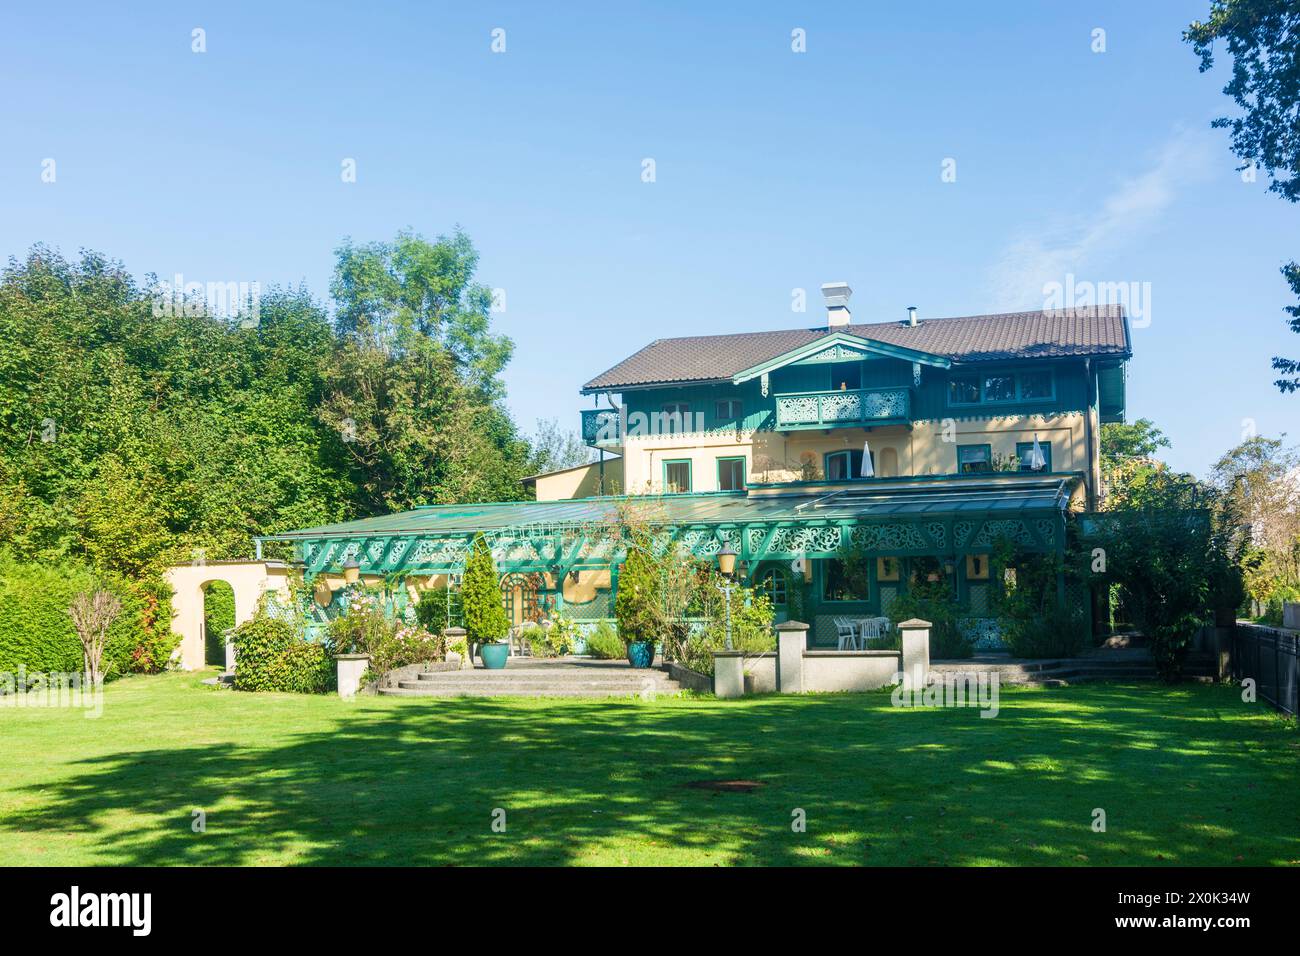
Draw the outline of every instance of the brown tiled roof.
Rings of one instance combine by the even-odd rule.
[[[1130,355],[1130,344],[1122,306],[1112,305],[1092,307],[921,320],[915,328],[903,322],[853,324],[832,330],[949,358],[955,363],[1096,355]],[[617,390],[624,387],[726,379],[830,333],[826,327],[658,339],[585,384],[583,391]]]

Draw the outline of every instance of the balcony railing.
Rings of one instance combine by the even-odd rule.
[[[790,393],[776,394],[776,429],[785,429],[844,427],[855,426],[889,420],[907,420],[910,415],[910,401],[911,389],[906,387]]]
[[[614,409],[589,409],[581,411],[581,432],[583,441],[590,446],[605,447],[621,445],[619,430],[619,411]]]

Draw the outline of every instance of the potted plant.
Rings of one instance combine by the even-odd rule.
[[[462,587],[463,612],[467,643],[470,648],[477,644],[480,657],[486,669],[501,669],[505,667],[509,654],[509,644],[505,641],[510,625],[501,602],[500,586],[491,553],[483,536],[479,535],[475,540],[466,563]]]
[[[634,539],[619,573],[618,586],[615,602],[615,614],[618,625],[618,633],[626,645],[628,661],[633,668],[649,668],[653,662],[656,636],[662,624],[660,570],[646,542]]]

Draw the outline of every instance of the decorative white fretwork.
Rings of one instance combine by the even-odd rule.
[[[822,420],[827,421],[856,421],[862,418],[863,406],[861,393],[857,392],[844,391],[827,395],[822,398]]]
[[[974,542],[976,546],[991,546],[1000,538],[1005,538],[1019,544],[1032,545],[1036,543],[1031,533],[1023,521],[1015,519],[986,521],[977,535]]]
[[[786,554],[797,554],[815,552],[837,552],[841,545],[841,529],[837,526],[824,526],[822,527],[781,527],[776,530],[770,546],[769,553]]]
[[[809,362],[821,362],[852,361],[865,357],[862,351],[840,344],[836,344],[809,357],[802,361]]]
[[[884,550],[894,551],[901,550],[927,550],[930,546],[917,525],[909,523],[891,523],[889,524],[867,525],[854,528],[851,535],[854,544],[869,551]]]

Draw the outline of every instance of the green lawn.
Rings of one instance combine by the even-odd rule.
[[[496,699],[339,701],[335,698],[245,694],[202,687],[199,674],[125,679],[109,686],[103,716],[92,720],[75,711],[0,709],[0,863],[11,864],[973,864],[1300,864],[1300,733],[1260,705],[1245,705],[1232,687],[1096,685],[1058,690],[1003,690],[1000,716],[982,720],[974,710],[895,710],[887,693],[719,700],[703,697],[624,701]],[[752,778],[765,786],[747,794],[689,788],[690,781]],[[1092,832],[1092,812],[1100,806],[1107,813],[1107,833]],[[206,810],[207,833],[191,832],[191,810]],[[506,833],[491,830],[493,808],[506,810]],[[794,809],[806,811],[807,833],[790,829]]]

